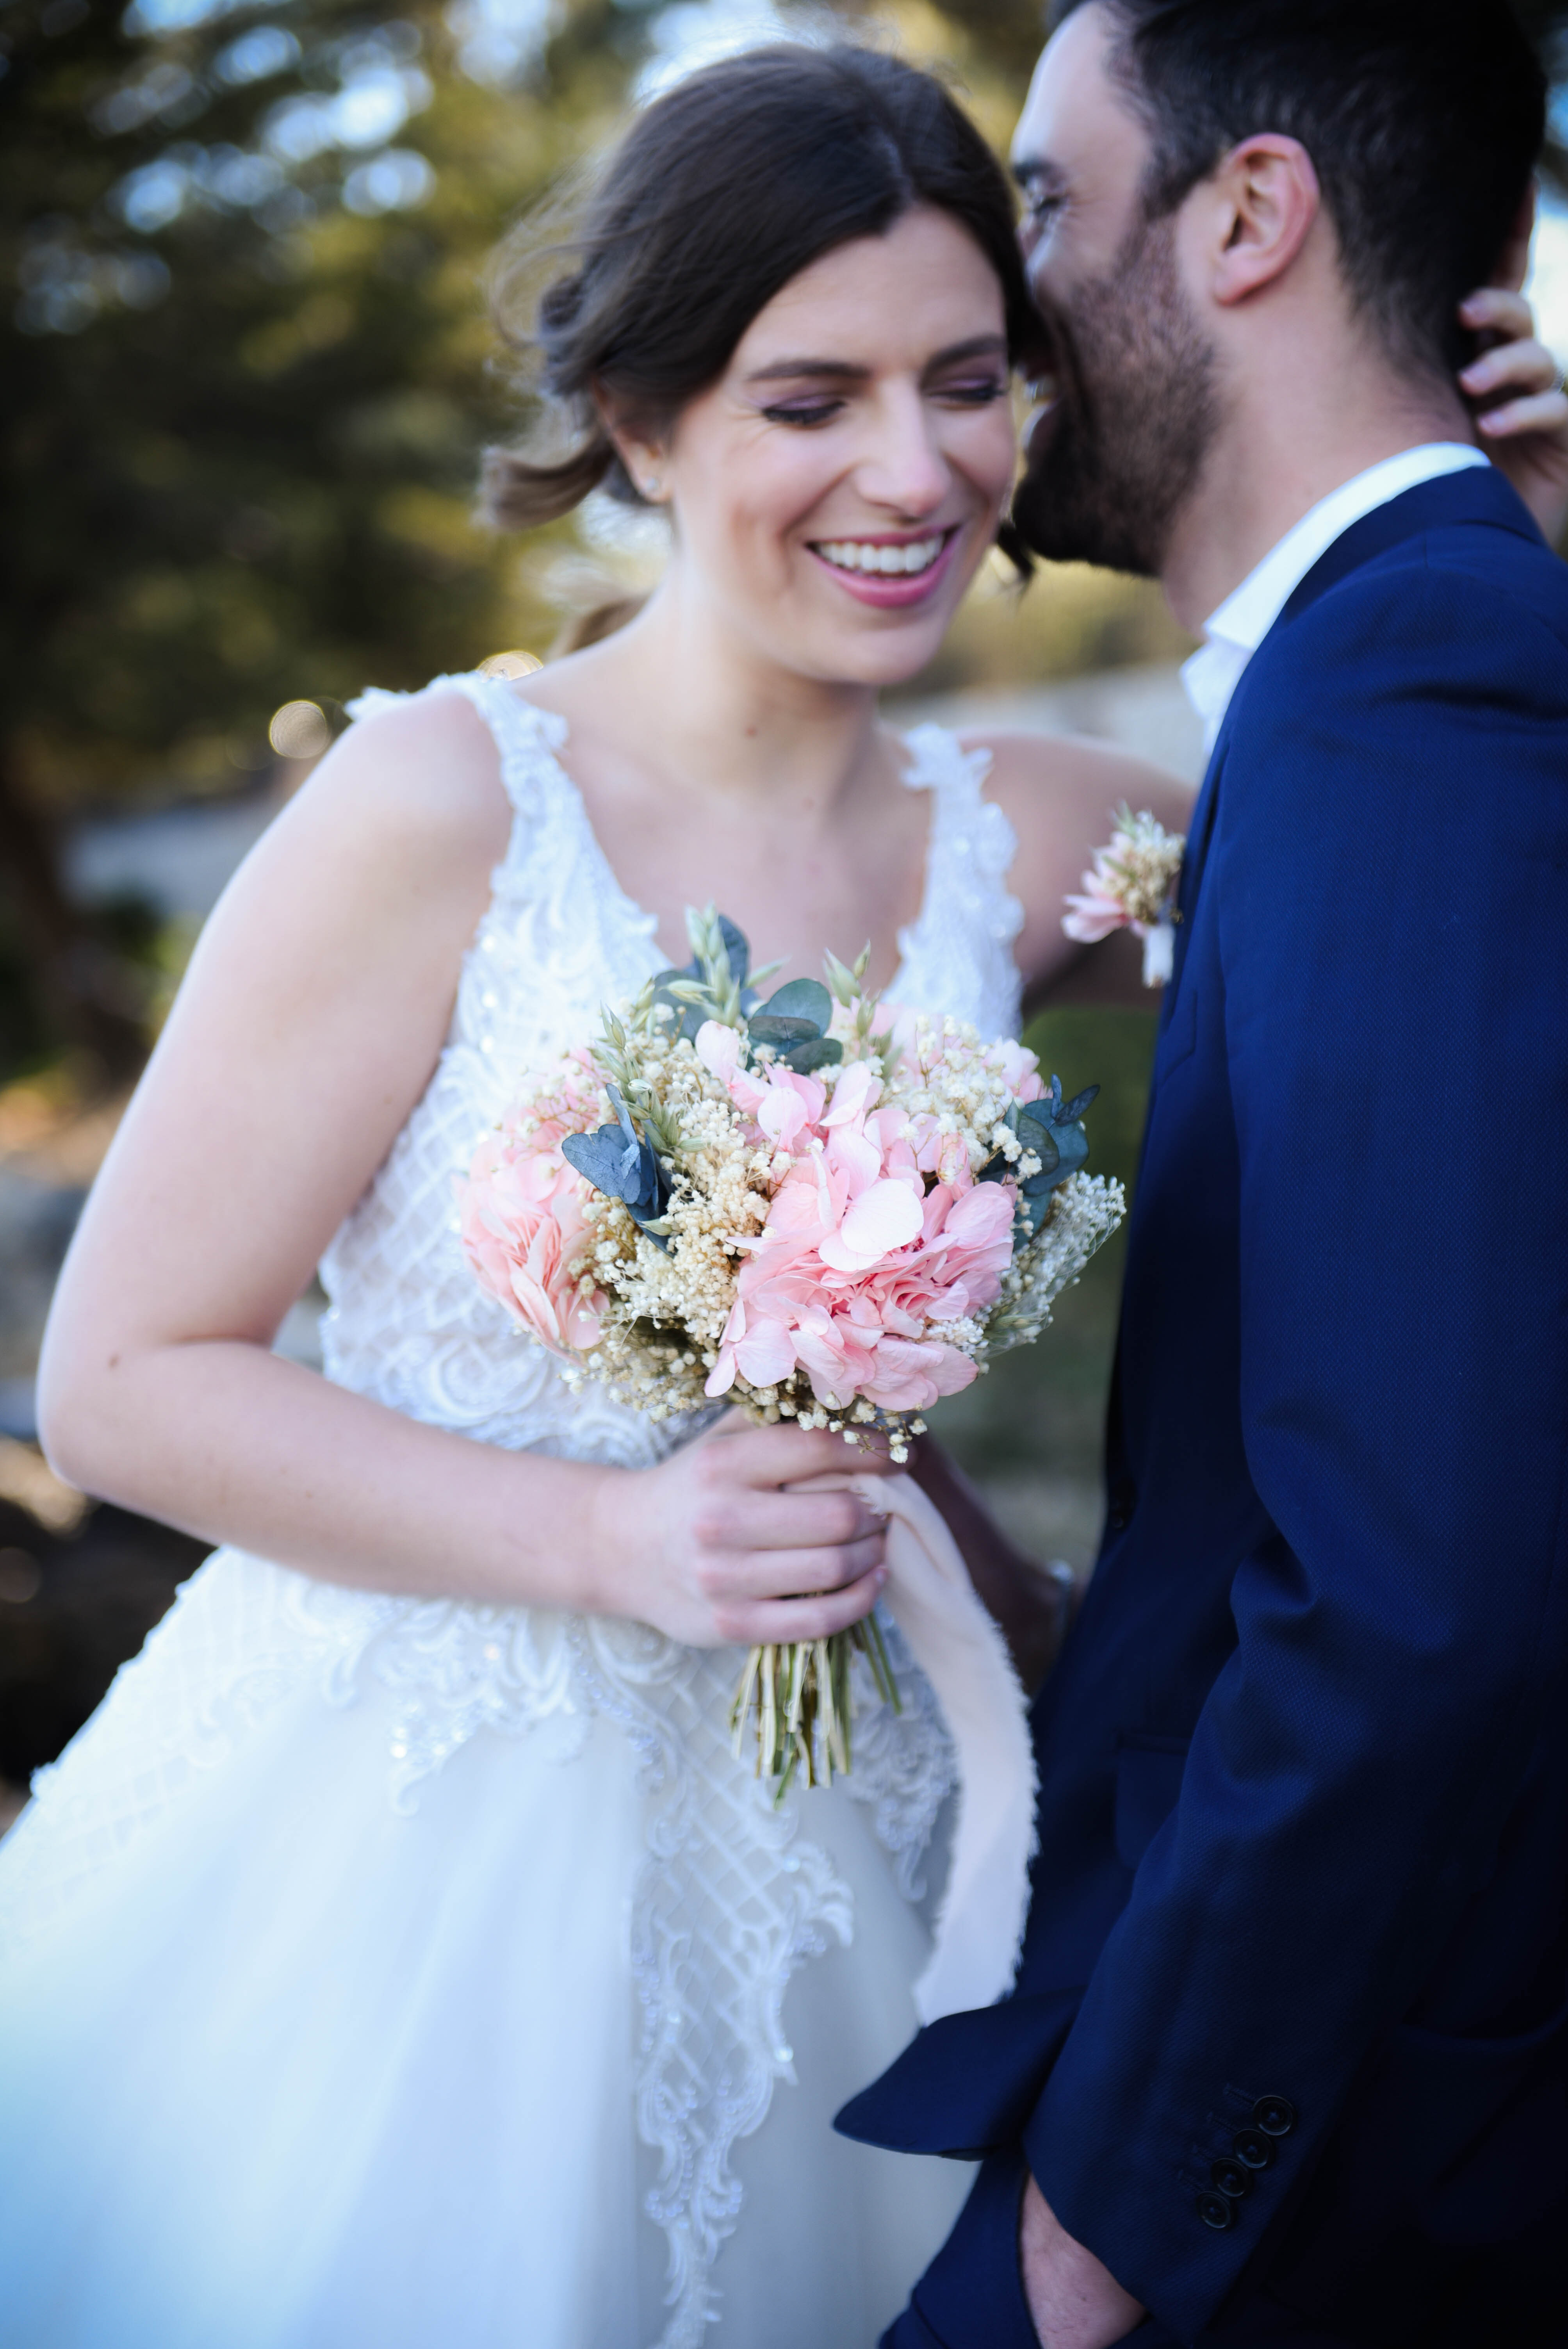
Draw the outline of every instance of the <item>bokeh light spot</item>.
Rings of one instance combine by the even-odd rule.
[[[330,725],[322,709],[315,701],[300,699],[285,703],[274,713],[268,730],[268,739],[275,753],[289,760],[315,758],[328,749],[332,737]]]
[[[526,650],[515,649],[496,653],[479,664],[479,673],[488,677],[502,678],[521,678],[540,670],[544,666],[538,657]]]

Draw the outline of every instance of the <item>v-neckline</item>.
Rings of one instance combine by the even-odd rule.
[[[646,937],[650,949],[650,975],[675,965],[666,961],[659,937],[658,916],[643,906],[624,885],[598,835],[583,792],[560,754],[570,740],[570,723],[561,712],[545,709],[509,687],[510,698],[532,724],[538,747],[609,893],[624,915],[628,926]],[[912,947],[928,925],[935,892],[940,802],[937,776],[928,771],[923,753],[914,748],[909,736],[893,737],[908,763],[900,779],[906,789],[930,791],[932,800],[923,859],[921,900],[913,920],[895,930],[898,961],[892,979],[879,993],[890,1002],[898,1002],[913,959]]]

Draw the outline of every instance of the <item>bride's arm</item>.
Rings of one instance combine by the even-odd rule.
[[[381,1588],[635,1615],[691,1643],[818,1637],[863,1614],[881,1578],[881,1520],[849,1494],[781,1495],[778,1485],[842,1466],[842,1442],[783,1427],[708,1438],[654,1470],[631,1472],[504,1452],[405,1418],[269,1352],[284,1315],[422,1093],[444,1041],[459,962],[480,916],[511,823],[488,730],[466,701],[444,696],[356,726],[273,824],[207,925],[174,1010],[89,1201],[62,1276],[39,1369],[40,1432],[51,1461],[69,1482],[131,1508],[329,1579]]]
[[[1019,846],[1007,885],[1023,905],[1025,919],[1016,949],[1024,981],[1026,1010],[1037,1009],[1046,1000],[1156,1005],[1158,1000],[1141,984],[1141,947],[1125,933],[1087,947],[1068,939],[1061,927],[1067,895],[1079,889],[1095,851],[1109,842],[1120,804],[1150,812],[1171,833],[1185,833],[1195,796],[1194,789],[1163,769],[1109,746],[1078,739],[1016,733],[985,733],[965,737],[971,746],[986,748],[993,760],[985,789],[1013,822]]]

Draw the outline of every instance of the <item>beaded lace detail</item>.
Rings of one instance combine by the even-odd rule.
[[[667,2237],[670,2318],[657,2349],[695,2349],[718,2311],[710,2270],[741,2204],[730,2151],[766,2115],[775,2080],[793,2076],[780,2012],[792,1970],[852,1928],[850,1895],[823,1850],[802,1836],[795,1801],[778,1806],[730,1754],[727,1718],[739,1661],[736,1651],[688,1650],[634,1622],[378,1594],[328,1585],[229,1549],[210,1559],[120,1681],[79,1793],[68,1754],[39,1778],[7,1857],[15,1903],[40,1922],[95,1863],[175,1799],[190,1772],[221,1764],[247,1724],[286,1701],[352,1705],[372,1678],[395,1700],[388,1791],[397,1808],[414,1807],[420,1783],[483,1731],[542,1738],[568,1764],[597,1713],[620,1724],[636,1754],[647,1803],[647,1848],[633,1893],[632,1947],[643,2016],[636,2120],[660,2171],[647,2208]],[[325,1375],[397,1411],[488,1444],[632,1467],[654,1464],[687,1432],[625,1410],[592,1384],[574,1392],[471,1277],[459,1245],[453,1183],[529,1075],[594,1031],[602,1002],[633,993],[661,963],[654,920],[620,889],[558,753],[567,729],[500,680],[468,675],[429,687],[467,696],[493,731],[515,820],[488,909],[464,961],[448,1041],[425,1094],[322,1262]],[[1016,844],[1005,814],[982,796],[987,759],[930,725],[909,736],[908,785],[934,794],[924,904],[899,941],[902,963],[890,996],[997,1033],[1016,1032],[1020,984],[1010,949],[1023,916],[1003,885]],[[906,1705],[896,1717],[861,1687],[850,1795],[867,1805],[907,1897],[921,1897],[920,1861],[954,1778],[951,1747],[931,1692],[886,1623]],[[404,698],[373,692],[354,707],[361,719]]]

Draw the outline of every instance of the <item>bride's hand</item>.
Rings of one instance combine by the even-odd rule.
[[[1461,305],[1460,318],[1472,331],[1500,338],[1460,374],[1460,386],[1477,411],[1477,429],[1495,464],[1515,488],[1551,543],[1556,543],[1568,519],[1568,399],[1557,361],[1536,337],[1532,307],[1522,293],[1496,286],[1479,289]]]
[[[794,1492],[779,1489],[832,1473],[885,1469],[887,1461],[868,1451],[850,1452],[841,1437],[785,1425],[736,1429],[732,1420],[649,1471],[605,1471],[595,1493],[590,1532],[599,1568],[602,1611],[640,1619],[685,1645],[709,1646],[812,1640],[844,1629],[869,1612],[884,1581],[883,1538],[886,1519],[848,1491]]]

